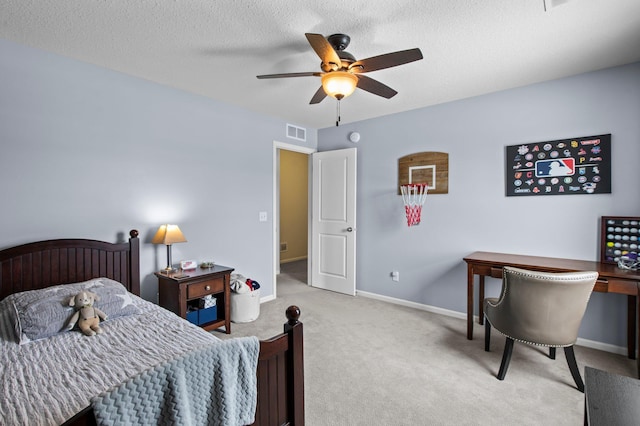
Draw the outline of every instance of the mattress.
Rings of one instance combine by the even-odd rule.
[[[10,307],[6,300],[0,301],[0,425],[59,425],[90,405],[91,398],[119,384],[129,378],[158,364],[195,349],[219,342],[218,338],[172,313],[154,304],[132,295],[133,301],[141,309],[138,313],[101,322],[103,333],[95,336],[86,336],[78,331],[65,332],[54,336],[20,345],[14,335],[10,322]]]

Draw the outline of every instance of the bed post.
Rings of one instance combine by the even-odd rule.
[[[134,294],[140,296],[141,289],[140,288],[140,260],[139,249],[140,245],[138,237],[139,232],[134,229],[129,232],[130,237],[129,242],[129,291]]]
[[[303,334],[303,325],[298,320],[300,316],[300,309],[296,306],[290,306],[285,313],[288,321],[284,326],[284,332],[288,334],[289,341],[288,362],[290,367],[289,382],[287,387],[289,391],[288,400],[290,401],[288,417],[294,426],[304,426],[305,419],[304,404],[304,367]]]

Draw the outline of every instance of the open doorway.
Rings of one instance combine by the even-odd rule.
[[[305,154],[308,166],[306,180],[308,190],[306,200],[307,206],[307,278],[305,284],[350,295],[355,295],[356,279],[356,259],[355,255],[357,148],[342,149],[317,153],[314,149],[274,142],[273,159],[274,181],[273,220],[273,275],[274,291],[273,298],[277,297],[280,268],[281,242],[280,229],[281,180],[280,153],[286,150]],[[304,204],[304,196],[301,200],[298,192],[295,196]],[[290,179],[299,179],[304,182],[305,176]]]
[[[284,282],[304,284],[308,283],[310,223],[309,219],[310,167],[310,154],[315,153],[314,149],[276,142],[274,142],[274,263],[274,297],[277,297],[278,284]]]
[[[285,279],[297,281],[307,285],[308,237],[308,186],[309,164],[308,154],[282,149],[280,149],[280,198],[279,203],[280,219],[279,235],[280,255],[280,274],[278,274],[278,281]]]

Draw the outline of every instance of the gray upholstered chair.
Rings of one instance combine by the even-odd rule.
[[[507,338],[497,379],[503,380],[509,365],[515,341],[541,346],[549,347],[549,357],[555,360],[555,351],[557,347],[563,347],[571,373],[579,390],[584,393],[584,384],[577,366],[573,346],[577,339],[578,331],[590,296],[598,276],[598,272],[552,273],[537,272],[511,267],[504,267],[503,274],[502,290],[499,298],[488,298],[484,300],[485,330],[485,350],[490,351],[490,335],[492,326]]]

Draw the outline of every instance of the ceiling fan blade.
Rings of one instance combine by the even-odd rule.
[[[321,34],[305,33],[307,39],[313,49],[321,59],[323,64],[325,64],[331,68],[324,70],[327,71],[330,69],[335,70],[340,68],[342,62],[338,54],[325,37]],[[335,67],[331,66],[335,64]]]
[[[316,92],[312,98],[310,102],[310,104],[317,104],[321,102],[327,95],[322,86],[320,86],[320,87]]]
[[[319,72],[299,72],[297,73],[286,73],[278,74],[258,75],[257,78],[259,79],[280,78],[297,77],[316,76],[320,76],[323,74]]]
[[[396,95],[398,92],[391,88],[378,81],[363,75],[358,75],[358,80],[357,87],[363,90],[367,91],[371,93],[388,99]]]
[[[419,48],[405,50],[389,53],[356,61],[349,66],[350,71],[354,73],[364,73],[392,67],[423,59],[423,56]]]

